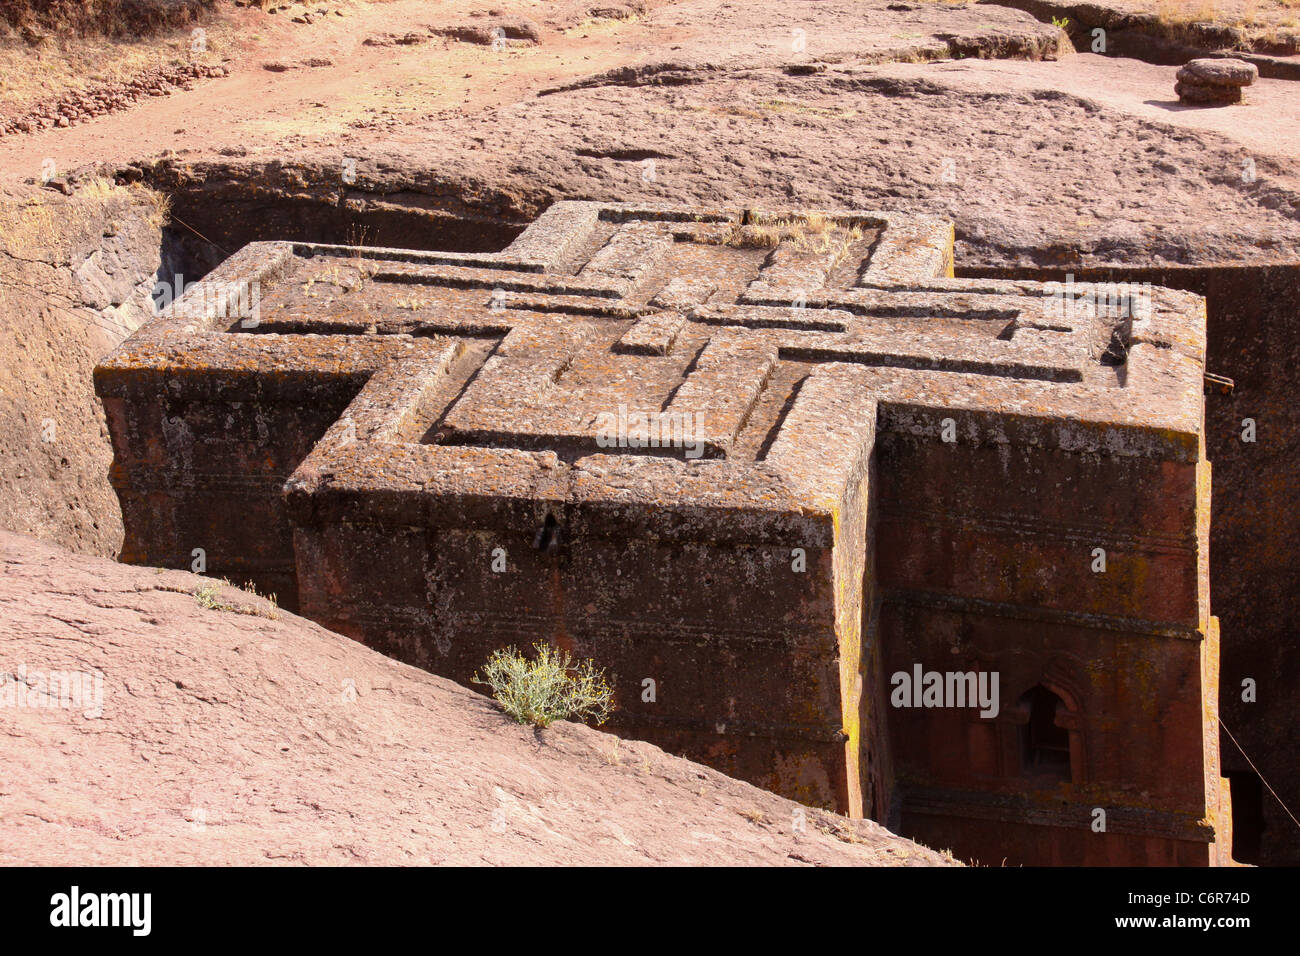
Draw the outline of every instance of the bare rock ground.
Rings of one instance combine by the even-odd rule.
[[[394,661],[232,587],[205,593],[215,582],[189,573],[140,568],[70,553],[24,536],[0,532],[0,615],[6,622],[0,674],[0,749],[6,768],[0,780],[0,865],[210,864],[407,864],[952,865],[950,858],[893,835],[880,826],[809,809],[649,746],[562,721],[543,731],[514,724],[490,700],[443,679]],[[53,673],[102,673],[102,699],[59,700],[64,684],[45,683]],[[18,707],[18,673],[29,688]]]
[[[1128,261],[1189,263],[1284,260],[1300,252],[1296,145],[1287,123],[1297,100],[1288,81],[1263,79],[1243,106],[1203,110],[1177,108],[1173,68],[1081,54],[1043,61],[1061,31],[1020,11],[985,5],[833,0],[740,4],[703,0],[653,4],[616,19],[583,19],[583,6],[565,6],[556,20],[545,5],[502,2],[496,15],[466,0],[429,7],[400,0],[293,27],[281,17],[266,33],[267,50],[237,50],[230,76],[67,129],[0,138],[0,160],[11,176],[32,175],[49,156],[63,168],[91,162],[140,163],[160,187],[226,207],[243,224],[226,235],[241,243],[269,211],[290,203],[343,209],[357,218],[410,211],[520,227],[555,198],[655,199],[881,207],[942,213],[957,221],[962,260],[969,265]],[[538,42],[499,48],[433,36],[448,23],[477,20],[528,16],[539,24]],[[421,43],[380,48],[363,41],[409,27],[421,30]],[[270,51],[286,63],[318,61],[329,65],[270,73],[261,64]],[[349,161],[356,165],[356,183],[342,175]]]
[[[1107,111],[1088,99],[1056,91],[961,93],[922,79],[903,81],[879,76],[874,67],[851,67],[806,78],[764,74],[677,88],[635,91],[607,88],[495,111],[487,117],[445,122],[440,140],[421,151],[425,163],[437,169],[439,150],[461,155],[462,169],[491,184],[543,184],[565,197],[768,202],[811,207],[898,208],[944,214],[958,223],[961,259],[987,264],[1052,262],[1057,249],[1066,261],[1224,261],[1300,254],[1300,201],[1286,165],[1261,156],[1248,183],[1242,175],[1245,152],[1216,138]],[[389,168],[412,168],[397,149],[383,160]],[[621,157],[653,158],[653,167]]]
[[[913,67],[906,78],[893,66],[837,67],[808,77],[761,69],[677,86],[590,86],[438,121],[436,137],[414,130],[325,153],[315,150],[231,159],[174,158],[149,169],[148,178],[164,189],[209,195],[210,205],[229,200],[243,182],[258,182],[258,198],[303,196],[364,211],[417,201],[460,216],[501,217],[522,225],[558,198],[902,209],[947,215],[957,223],[960,264],[999,265],[1129,261],[1185,263],[1276,260],[1300,256],[1300,192],[1292,164],[1217,136],[1122,112],[1069,92],[993,82],[969,89],[932,81],[926,67]],[[350,156],[357,181],[343,185],[337,171]]]
[[[910,79],[923,79],[964,92],[985,96],[1056,88],[1103,107],[1102,119],[1117,111],[1161,126],[1171,126],[1209,134],[1208,140],[1229,139],[1243,148],[1243,157],[1273,157],[1272,176],[1294,189],[1295,157],[1300,157],[1300,86],[1292,82],[1270,79],[1257,80],[1248,90],[1248,102],[1228,107],[1203,108],[1182,104],[1175,93],[1176,69],[1134,60],[1083,53],[1057,63],[967,59],[933,64],[890,64],[877,67],[878,74]]]
[[[701,81],[706,77],[757,69],[781,69],[794,73],[817,72],[831,64],[901,61],[915,62],[964,57],[991,58],[1054,59],[1074,53],[1063,30],[1009,9],[888,0],[790,0],[784,3],[737,4],[720,0],[687,0],[657,9],[646,17],[646,28],[674,39],[640,58],[618,68],[555,87],[561,89],[617,84],[663,83],[672,85]]]

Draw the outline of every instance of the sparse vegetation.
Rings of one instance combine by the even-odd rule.
[[[1156,10],[1161,22],[1172,24],[1186,24],[1196,22],[1214,22],[1220,19],[1216,4],[1207,0],[1198,0],[1194,3],[1183,0],[1159,0]]]
[[[835,241],[836,235],[842,231],[861,236],[858,227],[843,231],[838,223],[821,213],[811,213],[803,216],[754,222],[734,224],[723,239],[724,244],[741,248],[774,248],[781,242],[789,242],[802,251],[828,251]]]
[[[762,102],[763,109],[781,113],[796,113],[844,118],[850,118],[858,115],[858,110],[820,106],[786,100],[773,99]]]
[[[377,270],[377,263],[354,254],[344,259],[336,260],[312,274],[303,282],[302,291],[304,295],[314,298],[319,295],[314,288],[318,283],[327,284],[335,293],[344,294],[361,291]]]
[[[823,214],[813,213],[804,216],[734,224],[722,238],[722,244],[738,248],[758,248],[773,249],[783,242],[789,243],[796,252],[820,254],[830,253],[831,267],[840,262],[852,246],[863,237],[859,226],[846,227]]]
[[[245,583],[243,590],[265,602],[269,607],[260,607],[249,604],[233,604],[222,599],[222,587],[234,587],[228,579],[223,578],[219,581],[213,581],[199,586],[192,592],[199,606],[211,610],[226,611],[276,620],[280,617],[276,594],[260,595],[251,581]]]
[[[610,9],[605,14],[598,16],[589,16],[564,29],[567,34],[577,34],[588,36],[594,32],[612,32],[626,25],[638,23],[644,19],[644,14],[631,9],[622,10]]]
[[[856,825],[853,821],[828,818],[820,818],[813,823],[816,829],[822,832],[829,834],[846,843],[855,844],[865,844],[871,841],[864,838],[858,831]]]
[[[91,179],[77,183],[75,190],[77,200],[70,201],[55,193],[43,191],[16,201],[0,196],[0,252],[28,259],[41,258],[56,262],[68,247],[84,241],[103,227],[103,220],[129,219],[133,217],[132,206],[146,209],[146,220],[151,229],[162,229],[169,213],[167,196],[137,184],[120,188],[107,179]]]
[[[199,606],[211,610],[229,610],[233,607],[220,600],[221,583],[213,582],[208,584],[198,586],[194,591],[194,595]]]
[[[494,698],[516,722],[545,727],[557,720],[575,718],[603,724],[614,708],[613,695],[603,672],[590,659],[575,663],[566,651],[540,643],[534,645],[534,658],[530,660],[514,647],[495,651],[483,667],[483,676],[474,675],[473,682],[489,686]]]
[[[131,187],[135,192],[149,208],[147,220],[151,228],[160,230],[170,222],[171,212],[171,197],[165,193],[142,186],[135,185]]]

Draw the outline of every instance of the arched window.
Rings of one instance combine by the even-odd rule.
[[[1058,712],[1065,713],[1062,699],[1042,685],[1035,685],[1020,698],[1018,706],[1027,719],[1019,728],[1023,769],[1025,774],[1071,780],[1071,753],[1069,731],[1057,723]]]

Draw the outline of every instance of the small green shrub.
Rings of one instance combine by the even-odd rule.
[[[221,583],[213,582],[198,586],[194,592],[196,600],[200,607],[213,610],[231,610],[232,606],[220,600]]]
[[[592,661],[584,660],[576,664],[566,651],[540,643],[534,645],[535,658],[530,660],[514,647],[493,652],[483,668],[483,678],[476,673],[472,679],[476,683],[488,686],[496,700],[515,721],[545,727],[556,720],[575,718],[593,720],[598,725],[603,724],[614,708],[612,691],[602,670],[595,667]]]

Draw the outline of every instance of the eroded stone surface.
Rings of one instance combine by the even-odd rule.
[[[0,363],[0,526],[32,534],[79,551],[113,557],[121,544],[122,525],[117,498],[106,477],[112,459],[106,425],[89,383],[97,361],[151,316],[149,295],[159,263],[160,234],[157,223],[151,221],[149,196],[136,189],[95,189],[67,196],[50,189],[0,190],[0,335],[8,344]]]
[[[1025,862],[1213,862],[1227,843],[1216,747],[1217,632],[1207,604],[1208,467],[1202,454],[1204,303],[1172,290],[1052,289],[1029,282],[952,279],[952,225],[941,220],[856,211],[798,216],[775,211],[558,203],[500,254],[429,253],[276,243],[250,245],[102,364],[95,379],[109,416],[127,530],[126,561],[187,567],[200,547],[211,571],[252,580],[317,621],[404,660],[467,683],[493,648],[548,639],[612,669],[620,706],[616,727],[793,797],[900,824],[970,856]],[[1001,705],[983,719],[968,708],[896,708],[886,684],[913,670],[998,673]],[[1048,723],[1068,737],[1066,767],[1053,777],[1027,757],[1034,687],[1055,695]],[[230,311],[219,291],[255,287],[258,308]],[[1097,805],[1111,810],[1104,836],[1090,828]]]

